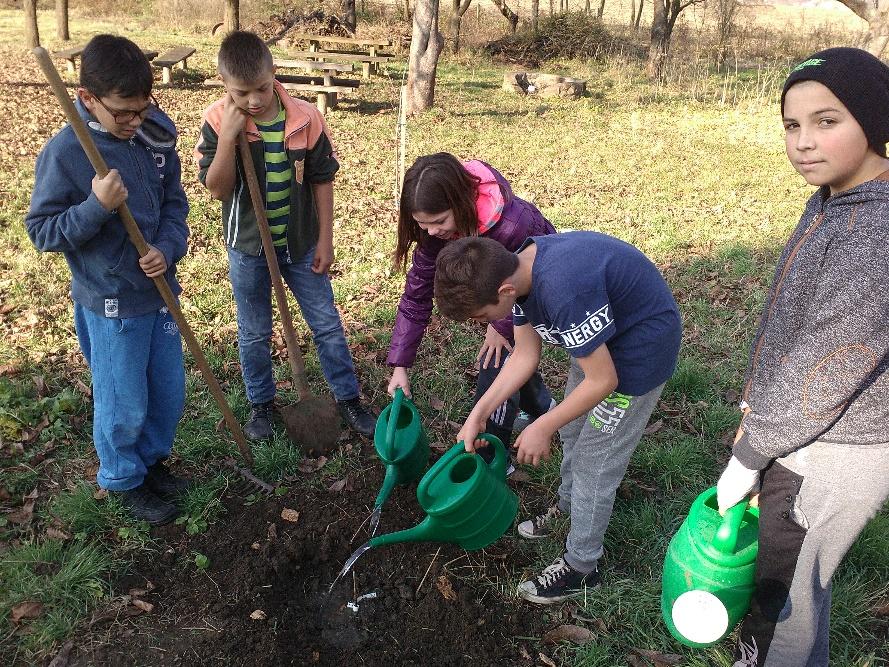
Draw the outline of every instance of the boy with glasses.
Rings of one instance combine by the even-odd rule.
[[[25,221],[29,236],[39,251],[63,252],[72,274],[71,291],[77,337],[92,374],[94,407],[93,434],[100,465],[96,482],[116,495],[136,518],[157,525],[169,522],[179,513],[172,501],[189,483],[170,474],[162,462],[169,454],[184,404],[184,374],[180,333],[152,279],[164,275],[174,294],[182,292],[175,275],[175,263],[186,254],[188,203],[180,182],[180,162],[175,149],[177,135],[173,122],[159,108],[151,94],[153,75],[150,64],[135,43],[121,37],[99,34],[84,47],[76,107],[110,169],[103,179],[96,174],[69,124],[51,138],[38,156],[30,209]],[[125,202],[150,248],[140,259],[116,210]]]

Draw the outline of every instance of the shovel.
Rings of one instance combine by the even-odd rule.
[[[300,399],[297,405],[284,406],[280,411],[289,439],[303,446],[307,451],[323,454],[331,450],[337,441],[341,431],[341,420],[333,400],[312,396],[308,385],[303,357],[298,344],[278,262],[267,219],[264,200],[256,174],[246,134],[242,131],[237,139],[241,161],[250,194],[280,316],[294,385]]]
[[[153,277],[154,283],[176,323],[181,334],[216,402],[245,462],[252,467],[253,459],[248,444],[239,424],[232,412],[221,388],[200,348],[192,330],[186,321],[177,300],[173,294],[164,276]],[[43,47],[37,47],[32,51],[49,83],[93,168],[100,177],[104,177],[108,172],[108,167],[98,150],[85,124],[75,108],[59,75],[50,59],[48,52]],[[141,257],[148,253],[149,247],[128,208],[124,202],[118,209],[118,214],[126,229],[130,239]]]

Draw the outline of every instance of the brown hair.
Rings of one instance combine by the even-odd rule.
[[[478,222],[476,210],[476,199],[480,179],[469,173],[455,156],[449,153],[442,152],[418,158],[406,172],[401,193],[398,221],[396,249],[394,253],[394,267],[402,270],[406,269],[408,256],[414,243],[425,243],[429,237],[428,233],[421,229],[412,215],[416,212],[436,214],[451,210],[459,235],[464,236],[477,236]]]
[[[467,320],[485,306],[499,302],[499,289],[505,280],[514,274],[519,264],[519,258],[495,240],[482,237],[471,237],[460,239],[446,245],[437,256],[434,286],[434,298],[440,312],[447,317],[460,321]]]
[[[268,47],[256,33],[245,31],[235,31],[228,34],[221,43],[217,58],[217,65],[219,73],[224,79],[231,77],[244,82],[252,82],[273,69],[274,64],[272,55]]]

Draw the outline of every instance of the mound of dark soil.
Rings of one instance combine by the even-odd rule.
[[[538,652],[517,637],[540,637],[543,615],[495,586],[527,563],[514,553],[514,537],[507,536],[485,551],[467,553],[453,545],[429,543],[401,544],[368,551],[328,597],[327,591],[347,557],[369,537],[365,521],[382,478],[380,465],[371,459],[360,473],[353,473],[342,492],[329,491],[329,482],[250,505],[240,496],[226,497],[227,514],[206,534],[188,538],[178,526],[161,529],[162,552],[138,562],[115,587],[118,591],[154,586],[144,599],[155,607],[140,616],[108,618],[108,613],[96,615],[112,624],[97,623],[79,639],[71,665],[187,665],[232,664],[251,666],[286,665],[521,665]],[[385,506],[379,533],[411,527],[423,518],[412,488],[397,488]],[[194,553],[207,555],[210,565],[204,572],[195,566]]]

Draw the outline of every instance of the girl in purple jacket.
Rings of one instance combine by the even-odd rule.
[[[387,362],[394,369],[387,389],[391,395],[400,386],[407,397],[411,395],[408,369],[413,365],[420,342],[431,316],[436,257],[448,241],[467,236],[484,236],[497,241],[511,251],[517,250],[527,237],[556,233],[554,227],[535,206],[515,196],[509,184],[497,170],[480,160],[461,162],[448,152],[419,157],[405,175],[401,196],[395,264],[406,269],[409,251],[414,246],[411,268],[407,273],[405,289],[399,304]],[[533,420],[551,408],[554,403],[538,372],[525,386],[492,414],[487,423],[487,431],[501,439],[507,447],[518,410],[523,410]],[[484,394],[499,372],[514,343],[511,317],[488,324],[478,357],[480,367],[474,401]]]

